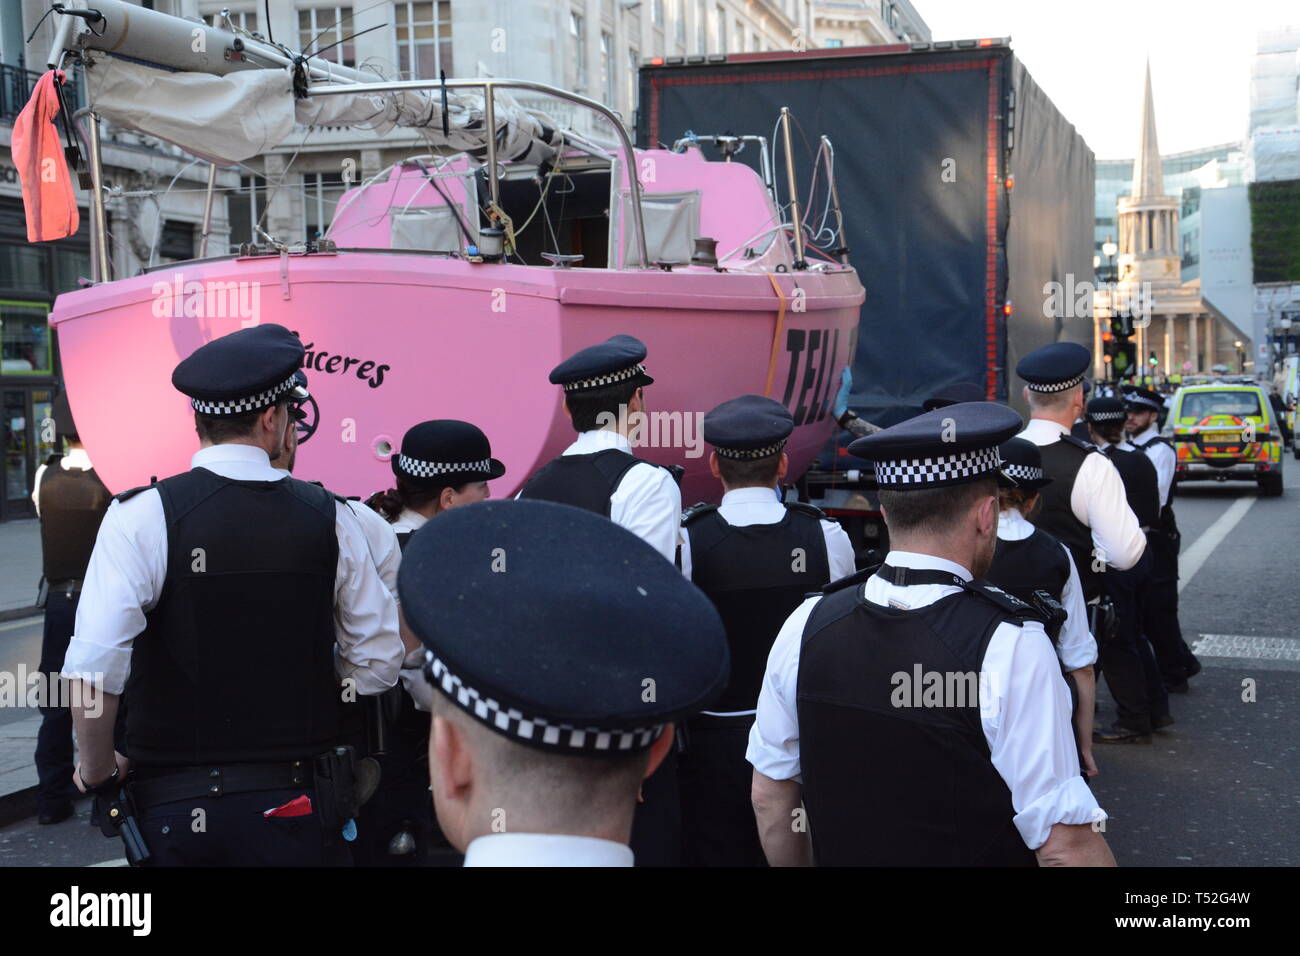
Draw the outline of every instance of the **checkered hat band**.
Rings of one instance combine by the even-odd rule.
[[[945,456],[911,459],[898,459],[875,462],[876,483],[883,487],[896,487],[937,485],[950,483],[964,479],[972,479],[997,470],[1001,464],[998,449],[993,447]]]
[[[1026,387],[1032,391],[1049,393],[1060,392],[1072,388],[1081,384],[1085,376],[1081,372],[1078,376],[1063,382],[1057,382],[1044,384],[1042,383],[1026,382]]]
[[[506,707],[468,686],[430,651],[426,650],[426,675],[456,704],[482,722],[510,736],[557,750],[578,753],[600,754],[641,750],[649,746],[663,731],[664,725],[624,730],[606,730],[550,722],[540,717],[524,715],[521,711]]]
[[[1042,481],[1045,477],[1044,470],[1040,467],[1028,466],[1016,464],[1004,463],[1001,470],[1010,477],[1018,480],[1033,481]]]
[[[786,444],[786,438],[775,443],[758,449],[738,449],[715,446],[715,451],[719,457],[737,460],[755,460],[771,456],[782,450]]]
[[[399,454],[398,467],[405,473],[418,478],[430,478],[446,474],[456,474],[470,472],[490,472],[492,462],[488,459],[472,462],[430,462]]]
[[[624,381],[645,373],[645,366],[638,364],[630,367],[591,378],[563,384],[563,389],[567,392],[596,388]]]
[[[1123,410],[1114,410],[1116,411],[1093,412],[1086,413],[1086,418],[1096,422],[1126,419],[1127,413]]]
[[[235,415],[264,408],[272,404],[281,396],[289,391],[295,386],[296,372],[286,380],[272,388],[255,395],[234,400],[210,401],[192,398],[191,403],[194,410],[204,414],[215,415]]]

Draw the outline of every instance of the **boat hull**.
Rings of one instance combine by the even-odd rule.
[[[295,473],[346,495],[365,495],[393,484],[388,458],[409,426],[430,418],[459,418],[482,426],[508,473],[492,485],[493,495],[507,495],[574,439],[558,389],[547,382],[548,371],[568,355],[620,332],[636,335],[648,344],[648,415],[634,436],[637,454],[658,463],[684,465],[683,500],[716,500],[720,493],[699,431],[703,413],[721,401],[746,393],[770,394],[790,407],[798,425],[788,445],[792,478],[804,471],[834,428],[830,408],[841,369],[851,362],[862,289],[853,270],[778,274],[719,273],[712,270],[627,271],[476,264],[439,256],[386,252],[346,252],[194,262],[62,295],[52,311],[73,414],[100,476],[114,492],[185,470],[197,445],[191,407],[169,382],[176,363],[213,338],[258,323],[278,322],[297,332],[308,349],[306,369],[316,406],[316,431],[300,448]]]

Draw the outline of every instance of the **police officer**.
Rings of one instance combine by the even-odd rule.
[[[99,690],[101,699],[73,715],[82,759],[73,779],[87,791],[115,798],[123,765],[116,768],[110,729],[123,691],[129,700],[125,747],[132,766],[129,787],[145,842],[155,865],[329,864],[349,861],[346,845],[363,787],[352,752],[335,749],[341,735],[342,699],[353,694],[378,694],[395,683],[403,656],[396,606],[374,568],[360,524],[346,502],[271,468],[294,422],[287,406],[307,398],[297,378],[305,350],[296,336],[280,325],[266,324],[225,335],[203,346],[176,367],[172,384],[191,399],[201,445],[188,472],[119,495],[106,514],[93,552],[63,675]]]
[[[638,537],[586,511],[545,501],[487,501],[444,514],[410,539],[398,578],[406,622],[428,647],[426,671],[435,689],[430,753],[433,796],[439,823],[468,866],[629,866],[634,862],[628,843],[639,786],[673,745],[674,723],[712,703],[728,680],[727,647],[722,624],[708,599]]]
[[[631,335],[617,335],[602,343],[583,349],[554,368],[548,379],[564,390],[564,408],[578,434],[577,440],[525,482],[518,496],[572,505],[602,514],[641,537],[670,561],[675,561],[680,536],[681,492],[670,470],[635,457],[628,435],[638,416],[646,411],[644,387],[653,383],[643,364],[647,354],[645,345]]]
[[[794,427],[793,417],[779,401],[750,394],[720,404],[704,417],[703,438],[711,446],[710,469],[723,483],[721,506],[697,505],[685,512],[681,570],[714,601],[726,627],[732,662],[731,681],[715,708],[699,715],[688,724],[687,745],[678,769],[682,805],[683,863],[704,866],[764,866],[765,862],[750,803],[751,769],[744,756],[768,652],[782,622],[802,602],[804,595],[832,580],[854,573],[854,552],[846,532],[811,505],[776,501],[771,489],[785,476],[789,462],[783,448]]]
[[[1094,732],[1094,740],[1103,743],[1150,743],[1152,730],[1166,728],[1174,722],[1152,650],[1143,633],[1143,622],[1151,597],[1151,555],[1149,549],[1131,569],[1107,569],[1102,583],[1115,609],[1115,631],[1100,643],[1101,666],[1119,713],[1116,722]],[[1086,413],[1093,442],[1114,465],[1122,478],[1128,503],[1146,534],[1158,520],[1159,504],[1156,473],[1150,461],[1122,440],[1126,408],[1120,399],[1100,397],[1089,402]]]
[[[76,431],[66,391],[62,391],[53,399],[52,416],[58,435],[67,443],[67,454],[51,456],[36,472],[32,497],[40,523],[45,597],[40,672],[46,676],[51,696],[40,708],[42,719],[34,757],[38,775],[37,806],[38,823],[45,825],[59,823],[74,813],[72,799],[78,793],[73,783],[73,728],[71,711],[62,700],[53,699],[58,677],[73,632],[76,610],[97,531],[113,496],[98,477]]]
[[[1082,769],[1087,777],[1097,773],[1091,750],[1095,697],[1095,670],[1098,646],[1091,633],[1079,575],[1067,547],[1031,523],[1041,501],[1040,490],[1053,481],[1043,473],[1039,447],[1023,439],[1011,438],[999,447],[1006,482],[999,490],[999,516],[995,554],[985,578],[1028,604],[1037,592],[1044,591],[1066,611],[1066,619],[1048,632],[1074,696],[1073,724]]]
[[[801,605],[783,626],[770,654],[747,756],[754,767],[753,802],[766,855],[772,864],[962,865],[1114,864],[1103,837],[1089,825],[1104,816],[1080,774],[1070,727],[1069,694],[1039,615],[1015,598],[980,581],[996,545],[998,446],[1021,426],[1019,415],[993,403],[964,403],[929,412],[854,442],[850,453],[873,462],[892,548],[882,565],[828,586]]]
[[[1125,393],[1127,408],[1127,430],[1133,447],[1145,453],[1155,467],[1159,485],[1160,505],[1159,519],[1147,533],[1148,547],[1151,557],[1151,596],[1144,619],[1144,628],[1152,643],[1165,685],[1170,692],[1185,693],[1188,689],[1188,679],[1201,671],[1201,665],[1183,639],[1178,616],[1178,557],[1181,539],[1172,505],[1176,458],[1171,442],[1159,434],[1158,421],[1165,404],[1159,395],[1146,388],[1132,388]]]
[[[363,835],[370,860],[383,865],[422,865],[436,852],[448,846],[434,819],[429,794],[428,739],[433,690],[423,674],[424,652],[421,644],[415,654],[408,654],[401,673],[402,686],[382,695],[385,752],[380,759],[382,774],[378,791],[362,810]],[[475,425],[460,420],[431,420],[414,425],[404,433],[399,453],[390,458],[396,487],[371,496],[366,512],[385,527],[403,552],[416,531],[435,515],[490,497],[489,482],[506,474],[505,466],[493,457],[487,436]],[[396,595],[398,562],[394,564],[390,587]],[[367,838],[364,831],[367,824],[372,834]]]
[[[1069,431],[1083,411],[1082,382],[1092,358],[1086,347],[1066,342],[1047,345],[1025,356],[1017,365],[1017,373],[1026,383],[1023,394],[1032,416],[1020,436],[1039,446],[1045,474],[1054,481],[1042,490],[1043,505],[1035,523],[1069,547],[1080,574],[1085,596],[1091,602],[1099,598],[1102,591],[1100,576],[1106,564],[1122,570],[1134,566],[1146,548],[1146,540],[1126,500],[1123,485],[1113,465],[1087,442],[1074,438]]]

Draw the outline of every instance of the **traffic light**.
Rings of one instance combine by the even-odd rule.
[[[1159,365],[1159,360],[1158,360],[1156,352],[1153,350],[1149,352],[1148,364],[1154,367]]]
[[[1115,343],[1115,351],[1112,365],[1118,378],[1132,378],[1138,371],[1138,359],[1136,343],[1124,341]]]
[[[1110,317],[1110,332],[1118,339],[1123,340],[1133,335],[1134,331],[1133,324],[1133,317],[1129,314],[1115,314]]]

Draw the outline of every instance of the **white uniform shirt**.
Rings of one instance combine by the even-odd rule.
[[[1064,544],[1060,544],[1069,562],[1069,575],[1061,596],[1061,603],[1068,616],[1059,633],[1056,651],[1062,666],[1066,672],[1094,664],[1097,659],[1097,647],[1094,637],[1090,632],[1086,606],[1076,565],[1069,550]],[[1033,534],[1035,527],[1012,507],[1000,513],[997,533],[998,539],[1010,542],[1024,540]]]
[[[681,504],[680,489],[668,470],[642,461],[632,466],[623,476],[610,498],[610,519],[640,537],[671,561],[675,561],[680,532]],[[561,453],[566,456],[594,454],[610,448],[618,448],[632,455],[633,449],[627,438],[606,428],[579,433],[576,441]]]
[[[1093,545],[1105,562],[1119,570],[1128,570],[1136,564],[1143,554],[1147,542],[1136,517],[1128,505],[1122,481],[1112,462],[1102,454],[1088,454],[1076,474],[1070,500],[1071,510],[1076,518],[1090,529]],[[1034,417],[1018,436],[1041,447],[1055,443],[1061,434],[1068,434],[1068,430],[1055,422]]]
[[[1070,719],[1072,700],[1042,625],[1032,622],[1019,626],[1005,622],[997,627],[988,645],[982,667],[993,700],[986,699],[981,686],[981,725],[991,752],[992,763],[1009,788],[1015,814],[1013,821],[1029,849],[1035,850],[1045,842],[1054,823],[1083,824],[1106,818],[1079,772],[1077,751]],[[796,691],[803,629],[820,596],[807,599],[786,622],[771,649],[746,756],[755,769],[774,780],[798,779],[801,773]],[[960,590],[954,585],[912,585],[901,588],[873,575],[864,587],[865,600],[877,605],[919,609]],[[970,580],[970,571],[954,563],[927,555],[892,550],[885,559],[893,567],[944,570]],[[896,768],[880,767],[880,773],[894,773]]]
[[[783,520],[787,512],[785,505],[777,498],[774,489],[763,487],[748,487],[725,492],[717,511],[727,523],[737,527],[765,524],[774,524]],[[827,519],[821,519],[821,525],[826,544],[831,582],[855,572],[854,550],[847,534],[838,523]],[[692,569],[689,534],[682,533],[681,568],[684,575],[690,580]],[[810,591],[828,582],[812,583]]]
[[[1146,443],[1158,437],[1160,433],[1154,424],[1145,431],[1131,439],[1130,450],[1139,450],[1146,454],[1155,468],[1157,475],[1161,507],[1167,502],[1175,474],[1176,454],[1173,448],[1162,442]],[[1136,448],[1137,445],[1147,445],[1143,448]]]
[[[150,488],[123,502],[114,501],[104,516],[90,560],[62,675],[87,681],[111,693],[121,694],[129,676],[133,641],[146,627],[146,613],[157,604],[167,572],[167,533],[161,496]],[[398,630],[396,602],[380,578],[372,559],[363,526],[347,503],[336,503],[337,568],[334,591],[335,601],[336,666],[341,678],[353,678],[358,694],[376,694],[394,685],[405,653]],[[245,444],[217,444],[197,451],[190,464],[235,480],[278,481],[285,475],[272,467],[264,450]]]
[[[467,848],[463,866],[468,867],[632,867],[635,857],[628,845],[599,838],[554,834],[512,833],[497,833],[479,837],[472,841]]]
[[[411,697],[417,710],[425,712],[431,711],[434,689],[423,673],[424,657],[424,650],[422,646],[408,654],[401,671],[400,678],[403,687]],[[390,527],[395,535],[402,533],[414,533],[429,520],[426,516],[406,507],[397,517]],[[398,558],[400,563],[400,544]],[[394,584],[394,594],[396,597],[396,589]]]
[[[407,507],[397,517],[391,526],[395,534],[418,531],[429,519],[427,517]]]
[[[92,465],[87,453],[82,448],[75,448],[70,450],[59,459],[59,465],[64,470],[90,470]],[[38,468],[34,477],[34,486],[31,495],[38,518],[40,515],[39,492],[43,477],[48,467],[47,463],[42,463]]]

